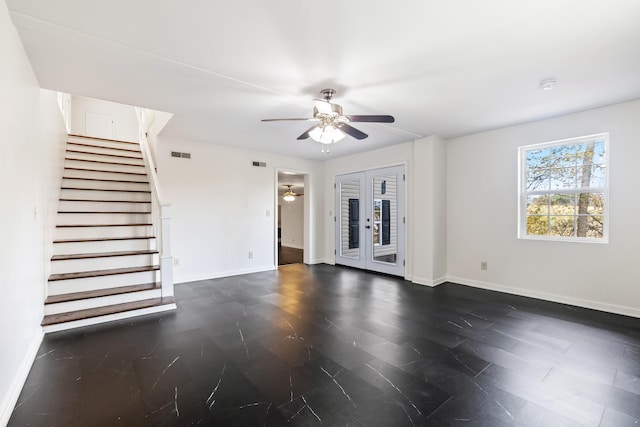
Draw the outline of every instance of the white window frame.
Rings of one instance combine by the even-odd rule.
[[[609,146],[610,136],[608,132],[590,135],[523,146],[518,147],[518,173],[519,177],[518,196],[518,239],[535,240],[592,243],[607,244],[609,240],[609,187],[610,155]],[[535,149],[542,149],[556,146],[571,145],[593,140],[596,139],[603,140],[605,145],[605,160],[604,177],[605,185],[601,187],[594,187],[570,189],[527,190],[527,167],[526,152]],[[544,235],[533,235],[527,234],[527,200],[529,195],[560,194],[575,194],[584,193],[603,193],[603,238],[583,237],[568,237]]]

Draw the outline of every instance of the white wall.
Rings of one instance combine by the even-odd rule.
[[[411,192],[406,192],[411,201],[411,215],[410,228],[407,234],[411,236],[409,249],[410,269],[410,279],[417,283],[433,286],[446,281],[446,193],[445,140],[436,136],[430,136],[414,142],[412,157],[414,166],[410,176]]]
[[[640,317],[640,296],[636,266],[640,252],[640,233],[638,185],[640,181],[640,100],[532,123],[454,139],[447,142],[447,247],[448,276],[451,281],[631,315]],[[517,240],[517,207],[518,189],[517,152],[518,146],[610,131],[610,244]],[[488,271],[480,271],[480,261],[488,261]]]
[[[177,283],[271,269],[275,269],[277,191],[277,169],[302,170],[309,172],[309,183],[305,182],[305,197],[309,206],[309,224],[311,231],[309,238],[305,238],[305,259],[310,263],[316,263],[323,233],[322,224],[316,218],[315,212],[323,197],[322,182],[315,177],[321,175],[321,165],[315,161],[191,141],[166,139],[160,136],[158,140],[158,177],[166,200],[172,204],[171,234],[172,254],[180,263],[174,267],[174,279]],[[171,158],[170,151],[189,152],[192,159]],[[266,168],[252,166],[251,161],[267,162]],[[253,252],[253,258],[249,259],[249,252]]]
[[[113,139],[127,141],[138,142],[139,125],[134,106],[125,105],[111,102],[78,96],[72,96],[71,107],[71,133],[79,135],[94,136],[96,135],[86,135],[85,128],[85,122],[86,112],[91,112],[110,116],[114,119],[115,123]]]
[[[300,249],[304,249],[304,196],[297,196],[294,201],[290,202],[284,201],[281,196],[279,202],[281,206],[281,238],[282,246],[290,247]]]
[[[42,337],[40,323],[43,317],[43,305],[51,246],[52,226],[60,187],[66,132],[55,94],[40,89],[3,0],[0,4],[0,103],[0,144],[2,151],[0,158],[0,178],[2,205],[0,212],[0,235],[3,243],[0,247],[0,372],[0,425],[4,425],[9,419]]]

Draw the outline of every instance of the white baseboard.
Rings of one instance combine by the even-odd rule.
[[[261,272],[268,271],[272,271],[277,269],[273,264],[268,266],[263,266],[249,269],[233,270],[204,274],[200,275],[196,275],[177,277],[174,276],[174,284],[178,284],[213,279],[248,274]]]
[[[431,287],[434,287],[439,285],[447,281],[447,277],[441,277],[434,280],[427,279],[416,277],[410,277],[405,278],[415,284]]]
[[[33,338],[23,359],[21,366],[15,374],[11,385],[0,406],[0,426],[6,426],[9,421],[32,366],[36,357],[44,335],[42,329],[38,328],[37,332]]]
[[[517,288],[481,281],[452,276],[448,276],[446,281],[474,287],[527,297],[565,304],[617,314],[633,317],[640,318],[640,309],[635,307],[623,306],[585,299],[527,289]]]

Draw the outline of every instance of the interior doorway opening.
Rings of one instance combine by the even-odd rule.
[[[277,178],[277,211],[276,234],[277,238],[276,259],[276,265],[280,266],[303,263],[305,258],[305,247],[307,242],[305,241],[306,229],[305,213],[307,204],[305,197],[305,182],[308,182],[308,174],[293,171],[279,170]]]

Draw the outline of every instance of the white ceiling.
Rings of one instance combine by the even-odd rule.
[[[640,98],[640,0],[483,0],[313,1],[296,0],[242,0],[236,1],[184,0],[6,0],[41,87],[175,113],[163,133],[168,136],[318,159],[339,156],[399,143],[434,134],[447,138]],[[358,123],[356,127],[371,135],[363,141],[347,138],[331,147],[331,155],[321,155],[319,143],[296,141],[296,137],[310,126],[305,122],[261,123],[260,118],[311,117],[311,100],[327,87],[337,89],[334,101],[343,105],[346,114],[392,114],[397,120],[392,125]],[[559,83],[552,92],[537,89],[540,79],[555,76]]]
[[[297,194],[304,194],[304,175],[295,173],[279,171],[278,174],[278,194],[281,195],[287,190],[287,186],[290,185],[293,192]]]

